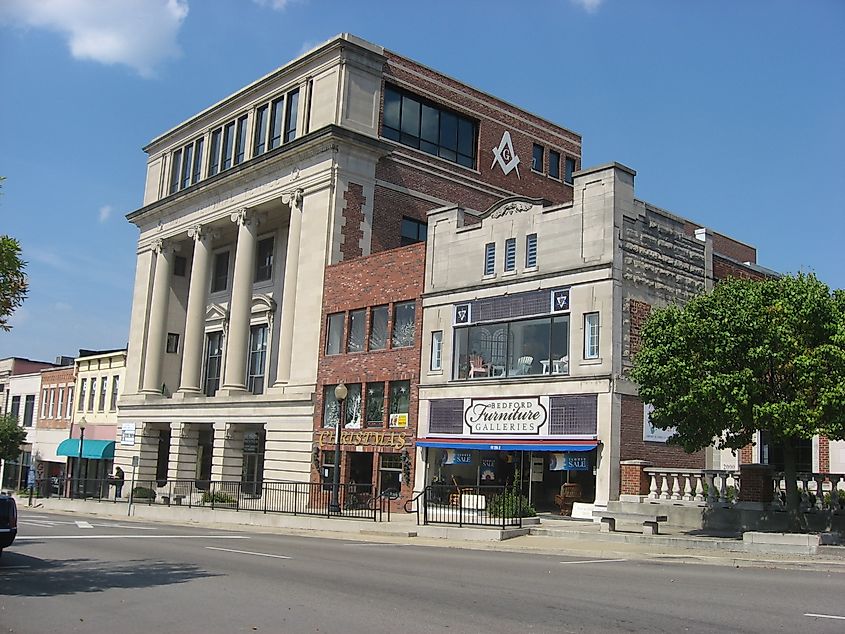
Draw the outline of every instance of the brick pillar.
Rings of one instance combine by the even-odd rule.
[[[818,444],[819,450],[819,473],[829,473],[830,469],[830,450],[829,439],[825,436],[820,435]]]
[[[739,457],[739,461],[740,465],[753,463],[754,461],[753,453],[754,453],[754,444],[749,444],[740,449]]]
[[[646,468],[654,465],[650,462],[642,460],[626,460],[620,462],[620,476],[621,480],[620,495],[645,496],[649,494],[650,478],[645,471]]]
[[[738,499],[739,503],[753,503],[768,504],[773,501],[773,481],[772,468],[770,465],[756,464],[742,464],[740,467],[740,489]]]

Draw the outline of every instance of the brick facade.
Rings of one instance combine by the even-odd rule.
[[[641,345],[641,335],[643,327],[651,311],[651,305],[645,302],[631,299],[629,308],[630,314],[629,355],[632,359],[639,352]]]
[[[830,470],[830,444],[829,439],[825,436],[819,436],[818,449],[819,462],[818,469],[820,473],[828,473]]]
[[[70,425],[70,416],[64,415],[68,411],[68,399],[73,397],[71,391],[74,386],[74,365],[50,370],[42,370],[41,375],[41,398],[36,426],[42,429],[67,429]],[[49,398],[53,400],[53,410],[51,416]],[[47,393],[47,401],[44,400],[45,389]],[[45,416],[41,415],[43,410]]]
[[[343,261],[362,256],[361,244],[363,239],[363,231],[362,226],[365,219],[363,209],[366,202],[363,192],[363,185],[350,182],[344,195],[345,205],[343,212],[343,216],[341,252]]]
[[[330,441],[321,443],[325,387],[337,385],[341,380],[348,385],[360,383],[364,388],[371,383],[383,383],[385,387],[384,406],[385,419],[383,428],[366,427],[346,431],[342,443],[341,482],[349,482],[350,454],[364,452],[374,453],[372,483],[377,486],[379,475],[379,455],[384,452],[393,453],[407,451],[411,469],[402,478],[400,498],[392,504],[397,511],[413,492],[414,442],[416,434],[416,424],[422,320],[421,299],[425,257],[425,243],[419,243],[332,265],[326,268],[325,286],[320,344],[321,350],[318,372],[318,387],[315,397],[314,444],[323,451],[334,451],[333,428]],[[388,333],[392,332],[393,304],[410,300],[416,300],[414,346],[393,348],[389,335],[386,349],[368,351],[352,353],[344,352],[336,355],[326,355],[327,315],[340,312],[346,313],[346,327],[343,332],[348,335],[348,310],[367,309],[365,333],[369,342],[371,307],[388,305]],[[388,428],[387,421],[390,381],[405,381],[410,383],[409,419],[407,428]],[[313,483],[321,479],[315,464],[311,476]],[[389,443],[391,439],[397,440],[391,447],[374,447],[372,444]],[[401,450],[396,434],[404,433]],[[366,408],[366,392],[361,405],[362,411]]]
[[[621,495],[643,496],[648,495],[650,486],[650,479],[648,475],[645,471],[645,468],[652,466],[651,462],[639,460],[623,461],[620,465],[620,476],[621,480],[620,491]]]
[[[703,450],[689,455],[680,447],[657,442],[647,442],[643,440],[643,402],[636,396],[621,395],[621,431],[620,460],[646,460],[659,467],[678,468],[705,468],[705,454]]]
[[[738,262],[718,256],[714,253],[713,260],[713,272],[714,280],[718,281],[726,279],[731,277],[744,279],[759,280],[767,278],[763,273],[742,265]]]

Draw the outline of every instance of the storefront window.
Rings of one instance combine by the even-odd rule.
[[[367,384],[366,403],[366,426],[379,428],[383,427],[384,421],[384,383],[380,382]]]
[[[408,426],[408,420],[410,397],[410,381],[394,381],[390,383],[390,413],[389,426],[393,428],[404,428]]]
[[[351,353],[364,351],[365,331],[366,309],[351,311],[350,316],[349,335],[347,345],[347,351]]]
[[[345,401],[345,428],[361,428],[361,384],[347,384],[348,395]],[[334,393],[336,385],[329,385],[324,387],[324,400],[323,423],[323,428],[333,428],[338,424],[340,415],[339,405]]]
[[[394,491],[398,495],[401,490],[401,480],[402,466],[401,455],[397,453],[382,453],[380,457],[379,484],[381,493],[385,493],[389,491]]]
[[[453,378],[472,380],[499,377],[522,377],[569,373],[569,315],[564,315],[502,323],[478,325],[454,329]]]
[[[378,306],[371,309],[371,318],[369,342],[369,350],[380,350],[385,349],[387,345],[388,321],[388,306]]]
[[[404,302],[395,304],[394,309],[392,344],[393,348],[412,346],[414,343],[415,325],[415,302]]]

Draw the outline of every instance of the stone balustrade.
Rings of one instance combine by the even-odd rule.
[[[693,505],[714,504],[731,505],[736,501],[740,483],[740,471],[732,470],[673,469],[656,467],[651,467],[643,469],[650,482],[647,500],[673,504],[686,503]]]
[[[845,513],[845,474],[827,473],[799,473],[797,479],[800,498],[800,509],[805,512],[810,511],[828,511],[834,513]],[[786,507],[786,481],[783,473],[774,473],[774,496],[773,505],[782,507]]]

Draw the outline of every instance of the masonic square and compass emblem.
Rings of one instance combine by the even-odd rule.
[[[512,170],[516,170],[517,177],[519,178],[518,164],[520,163],[520,159],[515,153],[509,131],[505,131],[500,142],[499,146],[492,150],[494,158],[491,169],[498,163],[505,175],[509,174]]]

